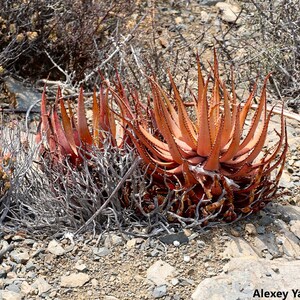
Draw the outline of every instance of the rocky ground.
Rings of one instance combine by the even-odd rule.
[[[135,238],[118,232],[96,234],[88,233],[73,238],[72,234],[66,232],[64,236],[50,237],[30,236],[23,232],[0,232],[0,299],[6,300],[29,299],[102,299],[108,300],[145,299],[191,299],[195,300],[208,299],[268,299],[260,295],[253,298],[255,292],[260,293],[262,288],[264,291],[289,292],[289,297],[279,299],[295,299],[291,296],[297,291],[299,281],[300,255],[300,167],[299,163],[300,131],[296,120],[288,120],[288,130],[290,145],[290,151],[287,162],[287,166],[280,183],[279,195],[274,204],[268,205],[266,209],[255,215],[230,225],[216,227],[197,232],[188,230],[178,233],[171,233],[156,239]],[[276,135],[270,131],[270,140]],[[272,124],[276,129],[276,117]]]
[[[222,226],[196,231],[185,230],[180,233],[171,233],[156,239],[137,238],[116,232],[104,233],[86,233],[78,237],[68,233],[63,236],[33,236],[21,231],[17,232],[0,232],[0,300],[37,299],[100,299],[106,300],[147,299],[184,300],[229,299],[300,299],[300,164],[299,160],[300,146],[300,130],[298,120],[287,119],[290,150],[281,182],[277,199],[256,215],[230,225]],[[160,11],[173,18],[172,26],[162,25],[157,42],[162,51],[167,51],[177,39],[181,42],[175,45],[183,47],[188,39],[197,38],[197,29],[200,24],[211,24],[210,30],[234,23],[235,19],[230,10],[222,9],[215,5],[218,1],[194,1],[201,4],[192,15],[188,8],[180,14],[162,6]],[[272,123],[273,129],[279,126],[276,116]],[[277,137],[272,129],[269,135],[270,140]],[[213,42],[207,36],[206,46]],[[182,35],[178,35],[178,27]],[[216,15],[221,16],[215,21]],[[186,63],[182,60],[180,66]]]
[[[20,232],[5,234],[1,242],[2,250],[9,249],[1,258],[0,275],[0,299],[103,299],[107,300],[146,299],[229,299],[266,299],[262,297],[253,297],[255,290],[276,291],[285,291],[290,293],[288,299],[293,299],[292,294],[299,288],[300,248],[300,207],[291,205],[273,204],[259,214],[230,226],[209,229],[202,232],[194,232],[186,230],[182,233],[165,236],[158,240],[127,237],[116,232],[105,235],[96,235],[86,234],[74,240],[70,234],[56,239],[38,239]],[[300,201],[299,196],[294,195],[294,201]]]

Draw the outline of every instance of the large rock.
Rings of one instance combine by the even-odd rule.
[[[222,255],[223,258],[226,259],[250,256],[257,257],[260,255],[256,251],[248,242],[241,238],[232,238],[232,241],[230,241],[227,247],[224,251]]]
[[[288,292],[287,300],[289,299],[293,299],[293,292],[298,288],[296,283],[300,282],[300,261],[288,261],[290,262],[274,260],[268,261],[262,259],[258,259],[254,257],[248,257],[246,258],[234,258],[229,263],[224,266],[224,272],[220,275],[213,278],[206,278],[199,284],[192,296],[192,300],[215,300],[249,299],[266,299],[261,294],[262,290],[265,292]],[[282,296],[277,299],[283,299],[283,294]]]
[[[293,220],[300,220],[300,207],[297,206],[287,205],[284,206],[279,204],[273,204],[272,206],[268,206],[268,209],[272,212],[276,213],[277,214],[279,213],[284,221],[289,222]]]
[[[9,76],[4,78],[4,83],[5,85],[10,98],[11,98],[11,102],[12,106],[16,106],[16,109],[25,112],[33,105],[34,105],[32,109],[31,108],[31,112],[40,112],[39,103],[38,103],[41,98],[41,94],[33,89],[26,86],[21,82],[12,77]]]
[[[290,226],[291,224],[290,228],[291,232],[299,239],[300,239],[300,220],[295,221],[294,219],[292,222],[291,220]]]

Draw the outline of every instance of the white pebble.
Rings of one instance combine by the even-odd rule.
[[[183,258],[184,262],[189,262],[190,260],[190,256],[186,255],[185,254]]]
[[[180,246],[180,242],[176,240],[173,242],[174,247],[175,246],[176,247]]]

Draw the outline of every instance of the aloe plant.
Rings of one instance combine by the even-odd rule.
[[[227,221],[231,221],[242,215],[252,213],[264,207],[267,202],[271,201],[276,191],[283,168],[287,150],[287,138],[285,121],[282,113],[278,143],[269,149],[266,143],[268,128],[272,115],[272,111],[267,111],[266,87],[269,76],[264,81],[258,107],[253,116],[248,129],[245,122],[250,117],[250,110],[256,91],[256,84],[244,104],[238,103],[233,83],[231,95],[219,75],[217,58],[215,54],[214,64],[212,68],[212,75],[205,80],[202,74],[199,58],[197,59],[198,75],[198,95],[193,98],[194,115],[190,115],[175,83],[171,75],[169,77],[173,93],[171,97],[154,78],[149,78],[153,108],[147,108],[147,114],[153,116],[145,122],[145,111],[133,109],[128,105],[128,100],[119,87],[113,94],[123,111],[128,134],[132,140],[149,173],[154,179],[152,185],[158,187],[159,203],[163,202],[163,188],[182,192],[182,197],[174,201],[170,209],[172,215],[192,218],[196,216],[204,218],[210,216]],[[155,207],[154,202],[149,206],[149,199],[155,196],[152,189],[151,197],[147,196],[147,207]],[[143,106],[139,98],[135,97],[135,107]],[[272,180],[271,172],[278,169],[277,175]],[[212,90],[210,97],[208,91],[211,84]]]
[[[269,75],[265,78],[257,108],[251,119],[251,106],[256,94],[256,84],[243,105],[237,100],[234,83],[230,92],[219,76],[216,54],[211,74],[205,79],[201,70],[199,57],[197,58],[198,78],[198,94],[193,96],[193,114],[188,110],[171,75],[169,76],[173,94],[169,95],[159,84],[155,78],[149,77],[150,93],[146,104],[140,100],[137,91],[130,90],[126,92],[118,75],[114,87],[101,88],[98,97],[94,91],[92,108],[93,114],[90,127],[86,118],[82,88],[79,93],[76,119],[70,105],[66,108],[59,89],[54,106],[48,111],[46,107],[46,96],[44,91],[42,98],[40,127],[36,138],[42,145],[42,151],[47,154],[54,163],[63,162],[68,158],[73,165],[78,166],[86,159],[95,147],[100,150],[105,148],[104,142],[108,142],[119,149],[129,144],[135,148],[136,154],[142,158],[144,170],[148,173],[146,190],[135,204],[138,211],[149,213],[161,208],[167,210],[169,219],[179,218],[204,220],[203,225],[210,219],[233,221],[238,217],[260,210],[275,194],[284,165],[288,146],[285,121],[282,113],[277,143],[269,148],[267,144],[267,135],[273,109],[268,112],[267,105],[266,87]],[[134,189],[127,185],[121,200],[123,206],[132,206],[130,192]],[[114,107],[108,103],[111,95],[114,101]],[[58,107],[60,107],[61,117],[59,118]]]
[[[72,164],[79,166],[85,157],[88,157],[88,152],[94,147],[101,149],[107,138],[113,146],[121,148],[125,139],[122,121],[117,122],[115,116],[111,111],[108,104],[108,91],[101,88],[98,96],[94,89],[92,110],[91,131],[86,116],[84,101],[83,90],[81,87],[78,97],[77,112],[77,118],[75,116],[71,105],[69,101],[67,108],[61,94],[60,88],[58,89],[55,103],[49,111],[47,108],[47,102],[45,90],[42,95],[41,110],[41,121],[38,130],[36,139],[38,143],[41,143],[41,153],[45,153],[53,163],[63,162],[68,158]],[[61,115],[59,117],[59,107]]]

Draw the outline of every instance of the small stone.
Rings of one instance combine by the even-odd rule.
[[[60,282],[61,287],[67,287],[71,288],[80,287],[82,286],[90,280],[90,276],[88,274],[82,273],[73,273],[67,276],[62,276],[61,279],[61,284]]]
[[[176,240],[174,242],[173,240],[173,244],[175,247],[179,247],[180,246],[180,242]]]
[[[24,239],[24,237],[20,235],[16,235],[12,237],[12,240],[15,241],[23,241]]]
[[[0,290],[4,289],[5,285],[5,282],[7,282],[3,279],[0,279]]]
[[[169,45],[169,43],[167,39],[163,37],[159,37],[158,42],[159,40],[160,45],[164,48],[167,48]]]
[[[103,300],[119,300],[119,299],[113,296],[104,296]]]
[[[187,237],[183,231],[180,232],[171,234],[167,234],[159,237],[159,240],[165,244],[174,244],[175,240],[177,242],[179,242],[179,243],[178,247],[180,244],[184,244],[189,242],[189,238]]]
[[[192,235],[192,231],[189,229],[183,229],[184,234],[189,238],[190,241],[190,236]]]
[[[294,167],[299,168],[300,168],[300,160],[296,160],[294,163]]]
[[[255,224],[249,223],[245,225],[245,230],[248,234],[253,236],[257,235],[256,227],[253,225]]]
[[[7,274],[6,270],[0,265],[0,278],[5,278]]]
[[[293,186],[293,182],[291,180],[291,175],[287,172],[289,171],[284,170],[280,179],[279,186],[279,187],[286,188],[292,188]]]
[[[52,286],[48,284],[48,283],[44,278],[40,277],[39,278],[38,277],[34,283],[33,283],[31,287],[34,289],[38,289],[38,295],[42,295],[44,293],[48,292],[52,287]]]
[[[91,281],[92,286],[95,288],[97,288],[99,284],[98,282],[99,281],[93,278]]]
[[[96,248],[95,246],[93,249],[93,253],[96,259],[100,257],[104,257],[110,254],[111,252],[108,248],[104,247]]]
[[[201,20],[203,23],[207,23],[210,19],[210,17],[208,13],[204,11],[201,11],[200,14]]]
[[[136,239],[133,238],[133,239],[128,240],[126,244],[127,249],[131,249],[134,248],[137,243]]]
[[[122,237],[119,236],[115,234],[111,234],[113,235],[108,235],[105,240],[104,242],[104,246],[108,248],[110,248],[112,246],[116,246],[121,245],[123,244],[123,240]]]
[[[185,255],[183,257],[184,262],[190,262],[191,258],[189,257],[191,256]]]
[[[10,254],[11,259],[18,264],[24,264],[28,261],[30,257],[28,252],[25,250],[21,250],[17,249],[19,250],[13,250]]]
[[[17,278],[17,274],[14,272],[8,272],[7,275],[7,279],[16,279]]]
[[[265,233],[265,228],[262,226],[258,226],[257,229],[256,228],[258,234],[261,235]]]
[[[201,5],[212,6],[218,3],[219,2],[221,1],[219,0],[197,0],[197,2]]]
[[[0,299],[3,300],[22,300],[22,298],[23,298],[21,294],[15,292],[4,290],[0,291]]]
[[[53,262],[55,255],[50,253],[47,253],[44,257],[44,262],[45,264],[49,264],[49,265],[53,263]]]
[[[157,257],[158,256],[160,252],[156,249],[155,249],[151,251],[150,256],[153,257]]]
[[[81,272],[86,272],[87,270],[87,266],[84,264],[78,264],[80,265],[75,265],[75,269]]]
[[[220,10],[221,14],[221,19],[226,22],[231,23],[236,23],[240,12],[241,12],[241,8],[239,6],[230,4],[225,2],[218,2],[216,5],[216,7]]]
[[[163,297],[167,294],[167,286],[165,285],[160,285],[162,286],[158,286],[153,289],[152,296],[156,299]]]
[[[35,241],[35,240],[27,238],[27,239],[24,240],[24,243],[27,245],[34,245]]]
[[[6,290],[12,291],[13,292],[20,293],[20,288],[17,280],[16,282],[12,282],[14,283],[8,285],[6,288]]]
[[[179,282],[178,278],[172,278],[171,280],[171,284],[174,286],[176,286]]]
[[[60,256],[64,254],[65,254],[65,250],[63,248],[56,240],[52,240],[48,245],[47,250],[52,254],[56,256]]]
[[[206,243],[205,242],[201,240],[197,240],[197,244],[199,248],[202,248],[206,246]]]
[[[186,286],[190,285],[194,285],[194,280],[186,278],[181,278],[181,285]]]
[[[52,299],[56,297],[57,293],[57,291],[53,290],[55,291],[50,292],[49,294],[49,298]]]
[[[26,270],[27,272],[30,271],[34,270],[36,267],[31,260],[29,260],[26,265]]]
[[[177,17],[175,18],[175,22],[178,26],[178,24],[182,24],[183,22],[183,18],[181,17]]]
[[[188,236],[187,234],[189,241],[191,241],[195,239],[199,236],[199,233],[195,232],[190,235]]]
[[[231,235],[235,237],[240,237],[240,232],[232,228],[230,230]]]
[[[158,286],[168,284],[168,279],[171,279],[172,275],[174,275],[175,271],[175,268],[169,264],[161,260],[157,260],[147,271],[147,279],[152,283],[153,283]]]
[[[26,281],[23,281],[21,285],[20,290],[23,295],[27,295],[31,293],[33,289],[32,288],[30,284]]]

